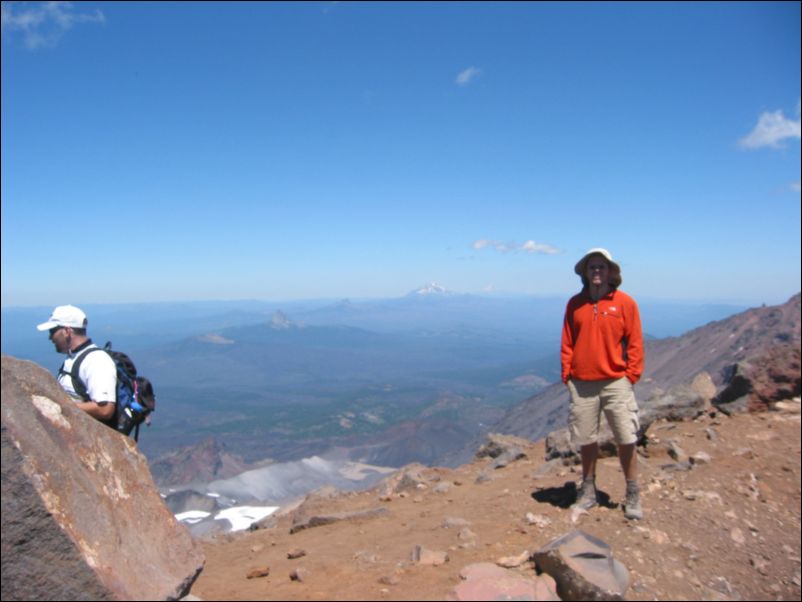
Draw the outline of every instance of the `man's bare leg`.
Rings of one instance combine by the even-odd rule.
[[[581,446],[581,453],[583,480],[582,485],[577,497],[574,507],[588,510],[597,504],[595,481],[596,466],[598,455],[598,444],[594,443],[589,445]]]
[[[618,448],[620,463],[626,479],[626,497],[624,507],[625,513],[625,517],[629,519],[642,519],[643,513],[640,501],[639,490],[637,479],[637,455],[635,451],[635,443],[627,445],[619,445]]]

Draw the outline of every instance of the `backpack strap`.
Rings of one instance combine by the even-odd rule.
[[[85,401],[91,401],[85,384],[80,378],[79,373],[81,365],[86,356],[93,351],[102,351],[104,350],[96,346],[83,351],[73,363],[70,371],[64,370],[64,362],[59,370],[59,378],[63,375],[69,375],[72,380],[73,388],[77,394]]]

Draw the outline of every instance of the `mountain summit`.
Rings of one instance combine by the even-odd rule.
[[[273,314],[270,321],[270,327],[275,330],[285,330],[291,328],[293,325],[285,313],[280,310],[276,310]]]
[[[415,290],[410,292],[407,296],[414,297],[443,297],[456,295],[457,293],[449,290],[435,282],[430,282]]]

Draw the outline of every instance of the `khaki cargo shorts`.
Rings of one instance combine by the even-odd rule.
[[[569,380],[567,384],[571,395],[569,418],[569,426],[572,439],[579,446],[589,445],[598,442],[601,412],[604,413],[618,445],[633,444],[637,442],[639,429],[638,408],[632,383],[624,377],[619,379],[596,381]]]

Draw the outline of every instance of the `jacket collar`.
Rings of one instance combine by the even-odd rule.
[[[604,300],[613,300],[618,289],[612,289],[605,295],[599,298],[596,302]],[[595,303],[594,302],[590,295],[587,287],[585,287],[582,292],[586,300],[591,303]]]

